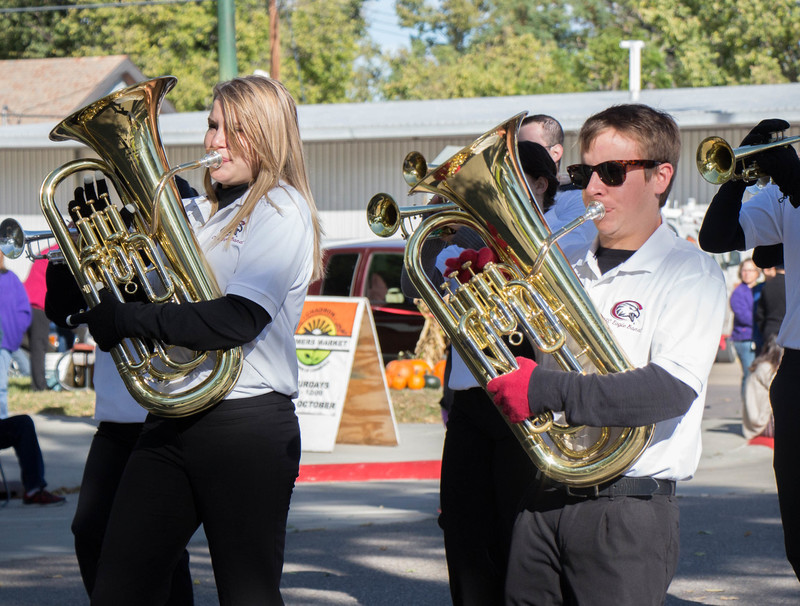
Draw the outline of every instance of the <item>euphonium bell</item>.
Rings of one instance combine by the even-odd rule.
[[[100,290],[105,288],[123,302],[132,296],[145,297],[152,303],[205,301],[223,296],[191,230],[172,176],[182,170],[213,165],[221,160],[218,154],[170,170],[160,138],[157,116],[164,96],[177,81],[169,76],[143,82],[106,96],[71,115],[54,128],[49,137],[56,141],[74,139],[87,145],[103,160],[85,159],[67,163],[46,176],[40,194],[42,210],[63,255],[90,308],[100,302]],[[242,348],[207,352],[192,352],[164,343],[140,339],[125,339],[110,352],[129,392],[146,409],[160,416],[177,417],[197,412],[223,399],[233,388],[241,370]],[[110,181],[133,221],[126,222],[105,191],[71,211],[72,230],[54,202],[56,188],[65,178],[82,171],[99,172]]]
[[[633,368],[595,308],[556,241],[559,234],[552,234],[526,183],[517,155],[516,135],[524,112],[497,126],[422,177],[411,189],[409,193],[426,192],[441,196],[456,205],[425,217],[407,241],[404,265],[413,284],[476,379],[483,387],[494,377],[516,369],[516,361],[504,339],[516,345],[525,337],[543,352],[551,355],[566,371],[606,373],[624,371]],[[651,440],[653,426],[618,428],[571,427],[550,412],[509,426],[535,465],[548,477],[571,486],[594,486],[623,474],[640,456]],[[421,257],[422,244],[432,233],[455,224],[475,230],[501,261],[486,266],[483,271],[441,296],[438,285],[433,285],[424,273]],[[575,223],[602,217],[602,205],[593,204]]]

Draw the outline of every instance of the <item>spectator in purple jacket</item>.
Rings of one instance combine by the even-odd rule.
[[[12,272],[5,268],[4,257],[0,252],[0,326],[2,330],[2,340],[0,340],[0,420],[9,417],[8,402],[8,374],[11,361],[12,353],[18,349],[25,334],[31,322],[32,315],[30,303],[25,289],[18,277]]]
[[[730,306],[733,313],[733,326],[731,338],[742,368],[743,374],[741,385],[742,402],[744,399],[745,384],[756,354],[756,341],[754,331],[754,290],[757,286],[760,275],[760,270],[750,258],[739,264],[739,278],[741,282],[733,291],[730,298]]]

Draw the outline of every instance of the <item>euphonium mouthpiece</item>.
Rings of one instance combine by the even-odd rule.
[[[584,216],[586,220],[599,220],[603,218],[605,214],[605,209],[603,204],[596,200],[593,201],[587,206],[586,211],[583,216]]]
[[[217,151],[212,151],[214,152],[210,152],[204,156],[198,161],[200,167],[211,168],[218,168],[222,163],[222,157],[221,153]]]

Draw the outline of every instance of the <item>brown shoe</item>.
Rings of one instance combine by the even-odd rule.
[[[44,489],[41,489],[30,496],[23,496],[23,505],[37,505],[41,506],[58,505],[62,505],[66,503],[66,498],[55,495]]]

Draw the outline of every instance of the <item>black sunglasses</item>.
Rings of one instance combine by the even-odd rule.
[[[584,189],[588,186],[593,172],[597,172],[600,179],[606,186],[619,186],[623,184],[626,178],[628,167],[635,167],[652,168],[664,163],[663,161],[645,160],[620,160],[618,161],[608,161],[592,166],[584,164],[577,164],[568,166],[567,170],[571,180],[572,184],[580,189]]]

